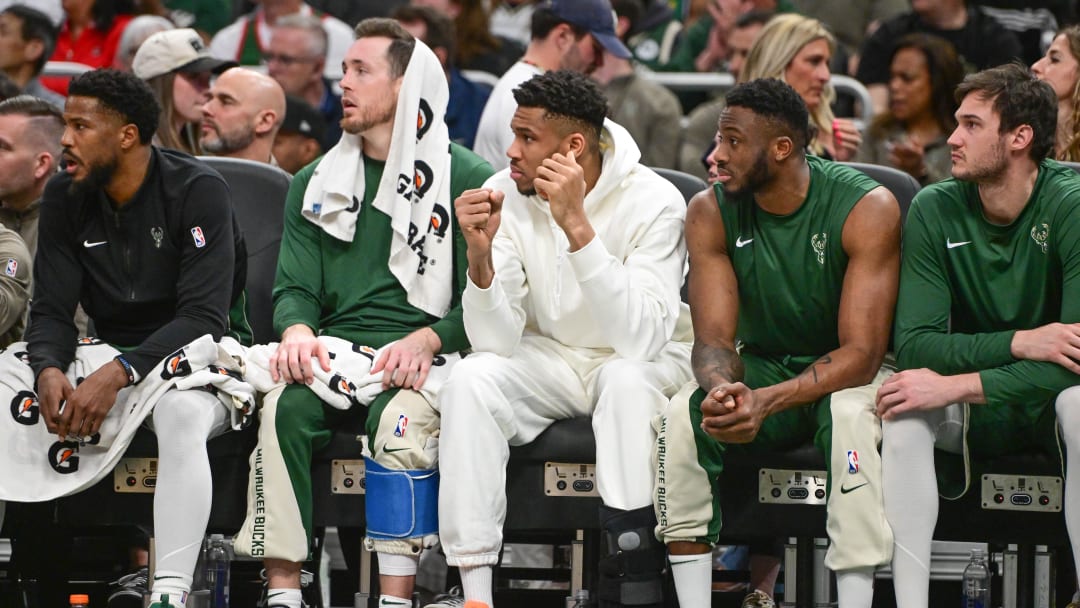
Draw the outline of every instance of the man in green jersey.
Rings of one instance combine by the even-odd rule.
[[[1065,442],[1070,474],[1080,468],[1080,320],[1080,180],[1072,170],[1046,158],[1053,151],[1056,128],[1056,100],[1052,88],[1018,65],[1012,64],[969,75],[956,91],[958,126],[948,141],[952,149],[952,178],[926,188],[915,199],[906,223],[895,338],[898,365],[903,371],[890,378],[878,392],[877,409],[884,422],[883,459],[887,517],[895,532],[894,575],[897,604],[900,608],[927,606],[931,540],[938,509],[934,447],[978,459],[1011,451],[1055,451],[1055,409]],[[1066,477],[1066,519],[1075,554],[1080,555],[1076,526],[1080,508],[1080,481],[1072,473]]]
[[[440,418],[423,391],[430,372],[447,361],[440,355],[468,348],[460,302],[466,282],[465,243],[450,211],[453,199],[466,189],[479,188],[492,173],[491,166],[470,151],[451,143],[444,117],[448,96],[447,81],[433,52],[390,19],[363,20],[344,59],[342,139],[325,157],[300,171],[292,182],[285,209],[285,225],[274,292],[274,324],[283,339],[268,364],[274,381],[287,383],[264,397],[258,448],[253,455],[248,516],[237,539],[237,550],[266,560],[269,608],[300,608],[300,562],[308,556],[312,522],[311,453],[329,444],[332,428],[367,419],[367,542],[379,554],[381,606],[410,605],[419,554],[435,540],[438,477],[435,471]],[[327,336],[352,341],[354,351],[371,355],[373,372],[382,374],[382,390],[366,408],[356,405],[343,411],[324,404],[311,388],[317,366],[328,373],[332,356],[322,338]]]
[[[721,528],[718,479],[727,451],[751,453],[791,448],[812,440],[827,457],[833,490],[828,499],[828,531],[833,542],[825,561],[837,574],[840,606],[871,606],[874,568],[889,561],[893,542],[883,512],[877,447],[881,428],[874,414],[874,396],[887,371],[882,369],[897,288],[899,261],[900,213],[896,199],[884,188],[858,171],[804,154],[809,138],[807,108],[793,89],[778,80],[760,79],[732,88],[721,116],[714,154],[719,184],[691,200],[685,228],[690,260],[689,293],[695,333],[692,361],[695,380],[670,402],[659,429],[656,504],[659,536],[667,545],[681,607],[708,607],[711,584],[711,549]]]

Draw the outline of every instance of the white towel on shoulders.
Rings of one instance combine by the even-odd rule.
[[[393,233],[388,267],[405,290],[410,304],[440,319],[449,311],[453,293],[453,283],[449,133],[444,120],[449,94],[445,73],[433,52],[418,40],[401,82],[388,158],[371,205],[390,217]],[[338,240],[353,242],[358,214],[366,191],[362,136],[345,132],[339,143],[328,152],[313,173],[304,193],[302,215]]]

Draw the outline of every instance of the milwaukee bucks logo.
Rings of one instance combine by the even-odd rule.
[[[810,242],[813,249],[816,255],[817,262],[823,266],[825,259],[825,251],[827,243],[827,233],[820,233],[812,235]]]
[[[1047,253],[1048,249],[1049,226],[1045,222],[1032,227],[1030,235],[1033,240],[1040,248],[1043,253]]]

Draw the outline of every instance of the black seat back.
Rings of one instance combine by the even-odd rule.
[[[273,327],[273,309],[272,292],[283,228],[284,207],[291,179],[290,175],[279,168],[268,164],[245,160],[219,157],[199,157],[220,173],[229,186],[237,222],[244,236],[248,257],[246,288],[248,300],[248,311],[255,344],[264,344],[278,340]]]
[[[921,187],[917,180],[909,174],[894,168],[875,164],[851,162],[844,162],[843,164],[860,171],[890,190],[899,203],[901,212],[901,221],[905,220],[912,200]]]
[[[693,196],[702,190],[708,188],[708,184],[703,180],[698,177],[678,170],[656,167],[651,167],[652,170],[672,183],[681,192],[687,204]]]

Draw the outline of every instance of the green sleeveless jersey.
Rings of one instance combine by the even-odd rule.
[[[726,199],[719,184],[714,187],[725,228],[728,252],[738,281],[739,305],[737,337],[746,352],[760,355],[809,357],[807,363],[839,347],[838,316],[842,289],[848,258],[842,246],[843,227],[850,212],[860,199],[879,184],[857,170],[809,155],[810,183],[806,198],[796,211],[782,217],[763,211],[750,198]]]
[[[979,372],[988,404],[1020,405],[1045,403],[1065,388],[1080,383],[1080,377],[1053,363],[1014,360],[1010,351],[1014,331],[1033,328],[1054,322],[1080,323],[1080,178],[1070,169],[1052,160],[1043,160],[1030,199],[1018,217],[1009,225],[995,225],[986,220],[976,184],[952,179],[924,188],[914,200],[904,228],[904,247],[895,331],[898,364],[903,368],[927,367],[943,375]]]

